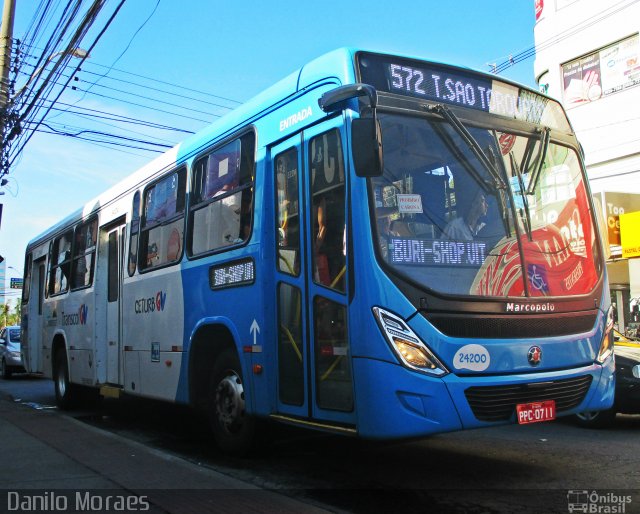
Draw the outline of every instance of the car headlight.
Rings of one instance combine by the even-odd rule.
[[[601,364],[603,363],[612,355],[614,346],[614,333],[613,329],[614,325],[614,310],[612,305],[607,313],[605,330],[598,355],[596,361]]]
[[[10,354],[12,358],[20,360],[21,358],[21,352],[17,351],[11,351]]]
[[[400,360],[407,367],[428,374],[438,376],[443,376],[449,372],[444,366],[430,350],[401,318],[390,312],[378,307],[374,307],[373,312],[377,322],[388,343]]]
[[[632,374],[635,378],[639,378],[640,380],[640,364],[633,366],[632,370]]]

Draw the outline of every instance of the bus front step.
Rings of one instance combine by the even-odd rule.
[[[122,388],[108,385],[104,385],[100,387],[100,395],[106,398],[116,398],[116,399],[120,397],[122,392]]]

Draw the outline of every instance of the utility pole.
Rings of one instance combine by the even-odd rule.
[[[2,122],[3,133],[4,132],[5,120],[4,121],[5,111],[9,101],[10,88],[9,79],[9,75],[11,67],[11,60],[13,33],[15,6],[15,0],[4,0],[4,3],[0,33],[0,113],[3,117]]]
[[[8,107],[11,87],[10,86],[9,77],[11,66],[13,32],[15,8],[15,0],[4,0],[3,12],[0,30],[0,187],[6,183],[6,179],[2,179],[7,172],[5,159],[8,154],[8,149],[6,146],[6,134],[8,127]]]

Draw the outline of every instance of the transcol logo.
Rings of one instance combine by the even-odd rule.
[[[136,314],[144,314],[158,311],[159,312],[164,311],[167,296],[167,292],[159,291],[154,297],[142,298],[135,301],[134,305],[134,309]]]
[[[62,313],[62,325],[67,326],[86,325],[88,316],[88,308],[86,304],[82,304],[76,313],[68,314]]]

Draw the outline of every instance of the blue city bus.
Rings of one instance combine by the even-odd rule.
[[[208,412],[216,442],[226,452],[248,450],[260,418],[321,430],[373,439],[415,438],[442,432],[512,423],[530,423],[613,405],[612,317],[603,252],[579,143],[561,105],[552,98],[490,74],[419,59],[342,48],[318,58],[152,162],[30,242],[27,248],[22,310],[23,346],[28,369],[53,378],[59,406],[70,409],[91,389],[105,396],[134,395],[186,404]]]

